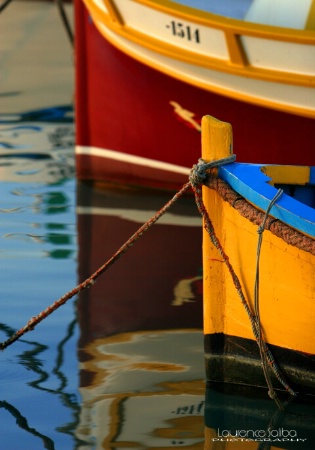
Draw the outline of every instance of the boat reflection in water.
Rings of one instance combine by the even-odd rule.
[[[180,200],[114,265],[89,289],[80,294],[78,301],[78,318],[80,326],[79,358],[81,363],[80,387],[82,406],[76,437],[96,448],[122,447],[127,448],[173,448],[185,446],[196,449],[204,446],[204,395],[205,391],[203,355],[201,249],[201,220],[192,197],[187,197]],[[120,246],[145,222],[169,200],[169,194],[158,194],[150,195],[132,190],[128,191],[106,190],[79,184],[78,189],[79,269],[80,282],[84,280],[115,253]]]
[[[85,347],[85,356],[92,358],[82,363],[81,386],[82,405],[77,437],[81,440],[105,449],[114,447],[135,448],[171,448],[185,446],[196,449],[203,448],[204,438],[204,383],[202,379],[202,336],[199,330],[165,330],[125,333],[106,338],[100,338]],[[83,385],[88,379],[88,386]],[[182,348],[186,347],[185,353]]]

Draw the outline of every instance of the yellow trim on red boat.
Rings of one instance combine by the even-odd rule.
[[[249,23],[231,19],[226,19],[210,13],[205,13],[201,15],[200,11],[196,10],[196,16],[188,13],[183,14],[182,9],[191,11],[191,9],[178,5],[178,11],[166,6],[170,3],[166,1],[157,4],[144,0],[137,0],[142,4],[163,12],[177,16],[224,32],[229,52],[229,60],[225,61],[213,57],[198,55],[191,51],[182,49],[146,35],[131,28],[120,19],[121,25],[115,16],[122,17],[117,7],[111,9],[115,9],[114,20],[111,13],[107,14],[92,0],[83,0],[91,11],[95,22],[99,21],[110,29],[124,38],[153,51],[175,59],[208,68],[242,76],[303,86],[315,86],[315,80],[313,76],[302,74],[259,68],[247,64],[244,47],[240,40],[240,36],[249,36],[295,43],[300,44],[315,45],[315,32],[294,30]],[[209,16],[209,21],[203,18]]]
[[[94,0],[84,0],[100,33],[114,46],[141,62],[155,69],[188,83],[192,83],[190,77],[183,72],[178,73],[171,68],[167,68],[157,61],[138,54],[135,50],[127,49],[121,40],[117,40],[110,32],[151,51],[169,58],[216,71],[249,78],[306,87],[315,87],[315,77],[307,75],[254,67],[248,64],[243,45],[240,39],[242,35],[252,36],[311,45],[315,45],[315,33],[310,31],[285,29],[280,27],[274,27],[257,24],[246,23],[238,20],[230,19],[192,9],[178,4],[174,13],[174,3],[164,0],[157,4],[149,0],[137,0],[137,2],[160,11],[190,20],[214,28],[224,31],[229,57],[227,61],[217,58],[199,55],[192,51],[186,50],[150,37],[124,24],[119,11],[112,0],[104,0],[106,5],[111,4],[110,8],[115,11],[108,14],[97,5]],[[291,105],[266,99],[259,97],[255,98],[250,95],[226,89],[219,86],[211,86],[200,80],[193,79],[195,86],[235,99],[311,118],[315,117],[315,112],[306,108]]]
[[[206,26],[233,31],[238,35],[245,35],[277,40],[309,44],[314,44],[315,40],[315,33],[310,30],[302,30],[259,24],[231,18],[226,18],[222,16],[190,7],[178,4],[168,0],[132,0],[137,3],[142,4],[152,9],[176,16],[176,17],[192,21]]]
[[[194,86],[205,90],[214,92],[221,95],[241,101],[273,109],[306,117],[315,118],[315,112],[308,109],[296,107],[286,104],[280,104],[261,98],[254,98],[249,95],[237,92],[230,91],[218,86],[212,87],[202,81],[194,80]],[[185,75],[182,71],[179,75],[177,72],[162,66],[156,62],[151,60],[149,61],[136,52],[129,49],[127,54],[140,62],[149,66],[168,75],[190,84],[192,83],[190,77]],[[122,52],[126,53],[126,47],[118,41],[112,37],[112,33],[105,31],[104,27],[102,28],[96,23],[98,29],[105,39]]]
[[[109,13],[110,19],[114,22],[115,22],[121,26],[125,25],[121,15],[118,10],[113,0],[103,0],[104,3]]]

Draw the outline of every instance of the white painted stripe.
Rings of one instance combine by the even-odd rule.
[[[83,146],[77,145],[75,148],[76,155],[80,155],[93,156],[105,158],[123,162],[131,164],[139,165],[166,171],[189,175],[191,169],[173,164],[155,160],[143,157],[132,155],[125,153],[117,151],[91,146]]]
[[[78,206],[76,209],[78,215],[99,215],[117,217],[137,223],[141,224],[145,223],[152,217],[156,214],[156,211],[132,209],[106,208],[100,207]],[[155,223],[162,225],[174,225],[178,226],[201,227],[202,225],[202,221],[200,216],[188,216],[178,215],[171,213],[166,213]]]

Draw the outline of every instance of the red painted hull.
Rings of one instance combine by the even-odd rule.
[[[170,77],[135,60],[114,47],[105,40],[94,26],[81,0],[76,0],[76,104],[77,146],[95,147],[114,151],[190,168],[197,162],[201,152],[200,133],[182,120],[174,113],[170,102],[174,101],[195,114],[194,118],[199,121],[203,115],[210,114],[233,125],[234,140],[237,144],[234,149],[238,162],[282,164],[315,165],[315,154],[313,146],[314,120],[249,104],[200,89]],[[78,179],[106,180],[157,187],[176,188],[187,180],[187,176],[170,170],[163,170],[125,161],[120,161],[107,157],[76,154]]]

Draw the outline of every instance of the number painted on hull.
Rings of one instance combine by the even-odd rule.
[[[194,41],[192,42],[200,43],[200,32],[198,28],[194,29],[189,25],[186,25],[181,22],[178,22],[174,20],[173,19],[170,23],[166,25],[166,28],[170,29],[172,33],[173,36],[176,36],[189,41]]]

